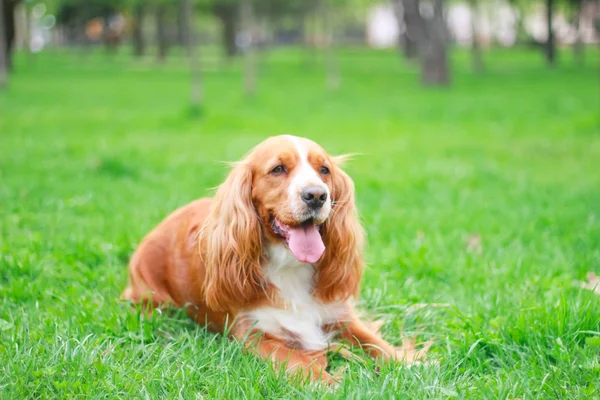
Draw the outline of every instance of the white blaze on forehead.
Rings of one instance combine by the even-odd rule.
[[[301,191],[305,186],[314,185],[323,187],[329,195],[329,190],[320,177],[310,164],[308,158],[308,151],[307,140],[286,134],[286,138],[291,141],[299,155],[300,161],[300,165],[298,169],[295,173],[294,177],[290,186],[290,190]]]
[[[310,217],[314,218],[321,223],[328,217],[331,210],[331,200],[329,188],[321,178],[319,173],[312,167],[308,159],[310,142],[309,140],[289,135],[284,136],[293,144],[299,156],[300,161],[294,170],[292,179],[288,188],[289,206],[294,216],[299,220],[304,220]],[[306,206],[301,197],[302,190],[308,186],[317,186],[323,188],[327,194],[327,199],[324,205],[316,212],[307,210]]]

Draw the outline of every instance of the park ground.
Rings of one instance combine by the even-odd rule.
[[[278,50],[260,60],[257,95],[251,99],[244,97],[240,62],[225,66],[207,56],[204,61],[205,103],[199,118],[190,117],[188,98],[189,77],[185,61],[177,57],[160,66],[152,59],[134,61],[128,55],[82,54],[54,51],[27,58],[20,54],[8,90],[0,94],[0,398],[221,398],[434,398],[598,398],[600,391],[600,296],[580,286],[590,271],[600,275],[600,105],[597,58],[590,53],[584,67],[575,66],[568,52],[561,52],[559,66],[549,70],[535,50],[495,50],[486,55],[487,71],[480,77],[471,73],[467,53],[455,52],[453,87],[445,89],[421,89],[415,69],[392,52],[348,49],[339,52],[342,86],[338,92],[327,92],[321,60],[298,50]],[[383,337],[398,345],[402,336],[434,341],[428,355],[431,363],[407,368],[333,356],[332,369],[347,368],[336,392],[288,381],[230,341],[207,332],[180,314],[157,314],[146,320],[117,299],[127,280],[127,260],[142,237],[172,209],[210,193],[228,172],[221,161],[236,160],[267,136],[284,133],[306,136],[319,142],[331,153],[359,153],[346,168],[356,183],[358,208],[368,237],[367,268],[358,305],[370,318],[384,318]]]

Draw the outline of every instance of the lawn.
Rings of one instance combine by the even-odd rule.
[[[350,49],[339,52],[343,85],[339,92],[326,92],[321,64],[299,51],[279,50],[261,61],[258,96],[249,100],[242,95],[241,64],[222,66],[212,58],[205,59],[206,104],[200,119],[188,118],[188,75],[184,61],[175,59],[160,67],[153,60],[135,61],[123,54],[110,58],[99,52],[87,56],[55,51],[28,60],[19,56],[10,87],[0,98],[0,399],[46,398],[357,398],[598,398],[600,391],[600,296],[579,286],[589,272],[600,274],[600,106],[595,56],[587,58],[587,66],[575,67],[565,51],[556,70],[547,69],[537,51],[497,50],[487,55],[488,71],[482,76],[471,75],[467,54],[456,53],[453,88],[422,90],[413,67],[401,61],[395,53]],[[208,194],[228,173],[221,161],[235,160],[268,135],[290,133],[315,139],[331,153],[360,153],[346,168],[356,183],[358,208],[368,237],[367,260],[359,306],[370,317],[384,318],[383,337],[398,345],[403,335],[434,342],[428,357],[436,363],[406,368],[396,365],[377,366],[371,361],[333,359],[333,369],[348,367],[336,392],[290,382],[230,341],[209,333],[177,312],[145,319],[117,299],[127,280],[127,261],[139,240],[172,209]]]

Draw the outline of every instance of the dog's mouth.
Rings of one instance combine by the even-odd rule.
[[[320,225],[317,225],[312,218],[305,221],[300,224],[293,226],[284,224],[276,218],[273,218],[272,227],[273,232],[284,241],[292,253],[300,262],[311,263],[316,263],[321,257],[324,252],[325,248],[320,232]]]

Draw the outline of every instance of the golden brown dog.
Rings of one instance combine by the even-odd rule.
[[[395,358],[395,349],[359,321],[350,301],[358,292],[363,266],[362,250],[363,233],[356,213],[353,182],[338,164],[341,159],[330,156],[317,144],[307,139],[291,136],[279,136],[267,139],[252,150],[247,157],[237,163],[214,197],[197,200],[175,211],[156,227],[142,242],[130,261],[130,284],[123,294],[124,298],[154,307],[167,304],[184,307],[193,319],[215,331],[228,331],[233,337],[244,341],[247,348],[263,357],[314,379],[332,383],[332,378],[325,370],[327,363],[325,354],[331,339],[336,335],[364,348],[372,357]]]

